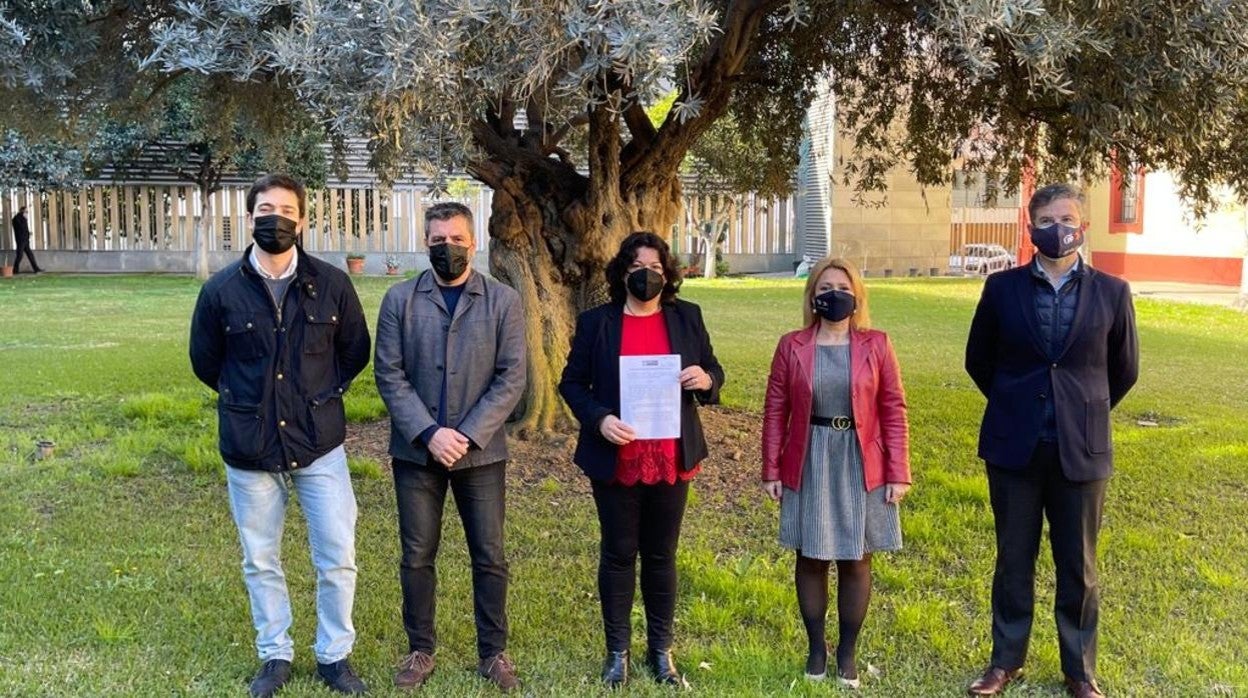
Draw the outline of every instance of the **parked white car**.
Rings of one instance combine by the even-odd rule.
[[[995,272],[1013,267],[1015,263],[1015,256],[1001,245],[989,243],[970,243],[963,246],[960,254],[951,255],[949,261],[949,268],[952,273],[960,273],[964,275],[987,275]]]

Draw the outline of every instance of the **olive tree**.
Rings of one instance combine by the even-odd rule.
[[[525,427],[545,429],[560,415],[555,389],[575,313],[602,298],[603,267],[624,234],[637,229],[668,231],[679,213],[681,162],[710,128],[728,116],[754,176],[791,177],[804,112],[819,77],[827,75],[855,148],[846,157],[846,179],[861,190],[882,189],[889,169],[904,165],[925,185],[947,182],[955,155],[1013,185],[1029,167],[1042,179],[1095,175],[1114,162],[1175,171],[1185,194],[1206,205],[1221,181],[1248,195],[1248,151],[1238,143],[1248,124],[1248,4],[1228,0],[1141,0],[1128,4],[1068,0],[361,0],[46,0],[0,3],[0,80],[10,91],[37,84],[55,90],[100,67],[65,53],[97,51],[73,39],[145,15],[141,32],[122,45],[135,74],[176,75],[185,72],[227,76],[240,84],[284,80],[335,134],[369,138],[373,167],[386,179],[413,167],[440,174],[462,168],[494,190],[490,256],[493,273],[519,291],[526,307],[531,356]],[[646,107],[675,88],[678,97],[661,124],[646,119]],[[46,30],[51,21],[70,27],[56,34]]]

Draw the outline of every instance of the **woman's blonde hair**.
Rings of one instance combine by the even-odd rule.
[[[850,316],[850,326],[852,330],[864,330],[870,328],[870,319],[866,288],[860,273],[854,264],[846,259],[830,257],[825,257],[817,262],[811,269],[805,289],[803,311],[804,325],[808,327],[815,324],[819,319],[813,309],[813,301],[819,279],[827,269],[834,268],[843,271],[848,277],[856,302],[854,314]]]

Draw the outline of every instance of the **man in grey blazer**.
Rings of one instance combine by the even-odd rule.
[[[436,565],[446,490],[451,488],[465,531],[471,559],[480,674],[505,691],[518,687],[515,669],[505,652],[507,629],[505,606],[508,571],[504,550],[505,463],[507,456],[504,423],[519,401],[526,383],[526,348],[522,309],[517,291],[471,269],[474,246],[472,211],[459,203],[438,203],[425,211],[425,230],[432,270],[392,287],[383,298],[379,317],[374,365],[377,388],[391,415],[391,443],[402,552],[400,575],[404,623],[410,650],[394,679],[397,686],[408,689],[422,685],[434,669]]]

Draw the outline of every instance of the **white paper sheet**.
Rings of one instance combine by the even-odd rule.
[[[681,389],[679,379],[681,368],[681,358],[679,354],[620,356],[620,394],[621,420],[633,428],[638,439],[664,439],[680,437],[680,423]]]

